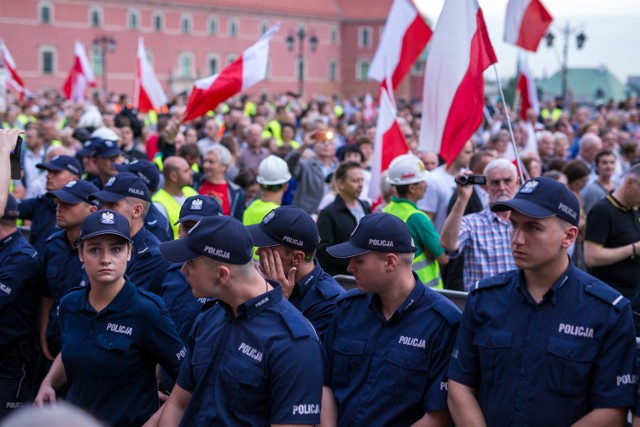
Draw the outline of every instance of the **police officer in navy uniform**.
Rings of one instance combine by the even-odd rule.
[[[27,220],[31,220],[31,224],[29,236],[29,241],[33,247],[37,250],[40,255],[44,254],[45,242],[50,235],[59,230],[56,226],[56,205],[52,199],[43,195],[38,197],[24,200],[19,205],[20,219]],[[79,180],[82,174],[82,167],[79,161],[72,157],[64,155],[54,157],[48,162],[36,165],[37,169],[47,170],[46,183],[46,191],[52,191],[59,190],[67,183],[73,180]]]
[[[128,221],[123,215],[111,210],[101,210],[92,213],[83,220],[79,241],[79,253],[89,280],[88,286],[71,290],[61,301],[59,313],[62,332],[62,349],[41,385],[35,403],[38,407],[57,400],[55,389],[66,383],[69,387],[67,401],[83,408],[111,426],[141,426],[159,407],[155,371],[158,363],[175,377],[178,372],[185,350],[161,298],[138,288],[125,276],[127,261],[132,255],[132,243]]]
[[[210,303],[194,323],[188,342],[187,353],[176,384],[169,399],[154,419],[160,417],[160,425],[306,425],[317,424],[320,420],[322,361],[320,345],[313,328],[294,306],[284,299],[278,283],[265,280],[255,267],[252,258],[253,243],[245,227],[236,219],[226,216],[204,217],[185,238],[160,244],[160,251],[172,262],[185,262],[183,270],[195,296],[219,299]]]
[[[160,181],[160,174],[156,165],[149,161],[144,159],[136,160],[127,164],[115,164],[114,167],[119,172],[129,172],[140,177],[147,186],[151,196],[157,191]],[[151,203],[147,214],[145,218],[145,227],[161,241],[166,241],[173,240],[173,232],[166,217],[161,213],[155,205]]]
[[[348,241],[327,248],[328,254],[340,258],[351,258],[347,270],[355,277],[357,289],[352,289],[337,299],[337,309],[324,339],[324,379],[322,417],[323,425],[334,426],[409,425],[448,426],[446,369],[455,339],[461,313],[451,302],[423,283],[412,269],[415,248],[410,229],[399,217],[384,213],[375,213],[363,217]]]
[[[299,208],[291,206],[282,206],[269,212],[260,223],[247,227],[255,245],[259,247],[258,252],[262,270],[266,277],[279,282],[284,295],[313,325],[321,341],[335,310],[335,299],[345,291],[330,275],[323,270],[314,255],[320,240],[316,223],[308,214]]]
[[[50,236],[47,240],[42,258],[43,262],[43,272],[41,281],[40,324],[40,343],[43,354],[48,361],[53,361],[60,350],[61,345],[58,318],[58,306],[63,296],[70,290],[83,284],[83,271],[82,266],[75,243],[79,235],[82,222],[86,216],[98,209],[95,202],[89,199],[90,195],[97,191],[96,187],[86,181],[81,180],[77,181],[73,180],[60,189],[46,193],[46,197],[55,201],[57,207],[56,220],[57,226],[61,229]]]
[[[158,248],[159,241],[153,234],[144,227],[144,220],[151,204],[151,198],[147,187],[143,181],[137,176],[127,172],[122,172],[111,177],[104,186],[103,190],[93,194],[91,198],[100,201],[104,207],[118,212],[126,217],[130,225],[133,244],[133,252],[127,268],[127,276],[136,286],[159,295],[161,286],[169,265],[160,254]]]
[[[115,169],[115,164],[122,163],[123,158],[123,154],[118,145],[117,141],[106,140],[100,137],[92,137],[90,140],[89,148],[90,159],[97,175],[91,182],[101,191],[110,178],[119,172]]]
[[[34,374],[37,357],[36,345],[37,341],[37,315],[38,293],[37,281],[40,268],[40,263],[36,252],[17,229],[18,205],[14,197],[9,194],[4,214],[0,219],[0,420],[12,410],[21,407],[23,403],[32,400],[35,394]]]
[[[526,426],[624,425],[628,408],[633,404],[636,379],[635,368],[635,334],[629,301],[611,287],[576,268],[567,255],[567,250],[574,242],[578,233],[580,207],[577,198],[562,184],[545,176],[526,182],[512,200],[494,203],[493,211],[510,210],[512,252],[518,269],[476,282],[470,291],[449,368],[449,406],[456,425]]]

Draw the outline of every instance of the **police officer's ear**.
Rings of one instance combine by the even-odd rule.
[[[398,267],[400,263],[400,260],[397,254],[392,253],[388,253],[384,255],[385,269],[387,273],[395,271]]]
[[[292,256],[291,263],[291,267],[297,267],[301,264],[302,264],[305,259],[305,255],[304,251],[298,250],[294,250]]]
[[[144,205],[143,207],[142,203],[134,203],[132,206],[133,210],[132,215],[133,218],[136,218],[143,217],[144,209]]]
[[[91,213],[97,210],[98,209],[97,206],[93,205],[89,205],[89,213]]]
[[[563,220],[556,218],[560,226],[563,231],[563,237],[561,245],[562,248],[567,249],[574,243],[577,238],[579,232],[578,227],[574,226]]]

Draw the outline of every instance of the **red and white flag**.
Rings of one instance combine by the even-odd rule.
[[[540,109],[536,85],[526,60],[522,58],[519,62],[519,75],[517,83],[517,90],[519,91],[521,100],[520,105],[520,117],[524,120],[526,120],[526,112],[529,108],[533,108],[537,115],[540,113]]]
[[[96,85],[96,80],[85,52],[84,46],[78,41],[76,41],[74,47],[74,62],[63,88],[64,93],[67,99],[77,102],[86,99],[86,87],[91,86],[92,87]]]
[[[20,93],[21,98],[25,95],[26,88],[22,79],[18,74],[16,65],[14,60],[8,48],[2,39],[0,39],[0,54],[2,57],[2,62],[4,66],[8,71],[7,82],[7,86],[11,87],[15,90]]]
[[[440,153],[448,165],[454,161],[465,144],[482,123],[484,100],[484,86],[483,71],[497,60],[487,31],[482,12],[476,0],[446,0],[435,31],[426,64],[421,127],[419,145],[421,151]]]
[[[546,34],[547,30],[553,19],[549,13],[539,0],[509,0],[506,13],[505,24],[504,41],[530,51],[536,52],[541,39]]]
[[[383,84],[389,69],[394,91],[395,90],[423,50],[431,38],[432,33],[423,16],[416,8],[412,0],[394,0],[382,34],[380,42],[369,69],[368,77]]]
[[[390,164],[393,159],[400,155],[405,154],[409,151],[408,146],[401,128],[397,120],[397,111],[393,97],[393,93],[383,86],[381,86],[380,95],[380,103],[374,141],[374,150],[371,168],[371,177],[369,189],[369,197],[375,204],[380,196],[380,192],[379,183],[381,174],[388,169]]]
[[[183,122],[189,121],[201,116],[214,109],[221,103],[233,96],[248,89],[266,78],[269,53],[269,43],[273,35],[281,27],[279,22],[273,26],[253,45],[244,51],[242,55],[218,74],[196,81],[190,95]]]
[[[143,38],[139,36],[137,55],[137,72],[134,90],[133,105],[142,113],[146,113],[150,110],[159,108],[166,104],[168,99],[160,84],[146,55]]]
[[[363,105],[363,117],[364,121],[368,123],[374,116],[376,112],[374,101],[372,96],[368,91],[365,95]]]

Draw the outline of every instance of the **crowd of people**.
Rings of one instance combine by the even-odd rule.
[[[132,108],[125,94],[74,105],[50,91],[24,99],[12,99],[0,119],[0,212],[0,419],[30,402],[42,407],[63,398],[110,425],[427,425],[500,425],[549,424],[622,425],[636,399],[635,337],[640,331],[640,298],[636,299],[640,284],[640,164],[640,100],[589,106],[564,105],[560,99],[549,100],[539,114],[531,110],[521,120],[500,102],[485,101],[485,121],[450,165],[418,146],[421,117],[418,102],[398,100],[398,118],[408,152],[395,158],[377,183],[371,180],[376,124],[360,98],[237,97],[193,122],[181,123],[186,97],[176,96],[165,111],[143,114]],[[467,291],[468,299],[463,313],[437,290]],[[10,154],[20,157],[18,178]]]

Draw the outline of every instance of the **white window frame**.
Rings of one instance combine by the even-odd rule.
[[[358,29],[358,47],[361,49],[366,49],[370,48],[373,44],[373,40],[372,39],[373,35],[373,31],[371,26],[360,26]],[[368,41],[365,45],[364,35],[366,31],[368,34]]]
[[[39,23],[41,24],[50,25],[53,21],[53,6],[50,2],[46,1],[45,3],[44,1],[39,3],[38,8],[38,15]],[[43,21],[43,8],[45,8],[45,6],[48,10],[48,21],[46,22]]]
[[[191,34],[193,30],[193,18],[191,14],[187,13],[182,13],[180,19],[180,32],[183,34]],[[186,26],[188,27],[185,31],[185,21],[188,25]]]
[[[104,16],[102,8],[98,6],[91,6],[89,9],[89,26],[93,28],[100,28],[103,26],[104,22]],[[98,13],[98,21],[97,25],[94,25],[93,19],[94,13]]]

